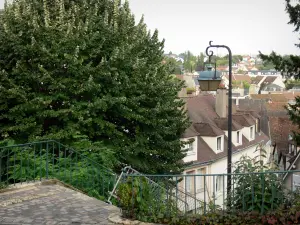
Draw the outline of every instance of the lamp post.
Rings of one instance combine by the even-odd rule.
[[[232,115],[232,54],[231,50],[228,46],[222,45],[212,45],[212,40],[211,42],[210,40],[209,45],[206,49],[206,54],[209,58],[209,61],[214,54],[212,50],[209,51],[210,48],[226,48],[229,54],[229,80],[228,101],[228,146],[227,165],[227,171],[228,175],[227,184],[227,196],[230,196],[231,188],[231,175],[232,169],[231,171],[232,165]],[[200,83],[204,83],[200,81],[204,81],[209,82],[211,81],[209,79],[201,78],[201,74],[199,78],[199,83]],[[212,90],[212,89],[208,91],[215,91],[218,89]],[[201,84],[200,84],[200,88],[201,88]]]

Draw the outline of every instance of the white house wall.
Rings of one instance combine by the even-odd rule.
[[[234,167],[237,161],[238,162],[242,156],[247,156],[251,158],[255,158],[255,157],[260,155],[260,152],[255,150],[257,150],[258,143],[256,145],[249,147],[248,148],[236,153],[232,155],[232,171],[234,171]],[[227,158],[223,158],[215,162],[211,165],[211,173],[214,174],[222,174],[227,173]],[[216,203],[217,204],[221,206],[222,206],[223,202],[223,193],[226,193],[227,183],[227,176],[224,176],[225,183],[224,184],[224,191],[222,187],[222,189],[220,193],[215,193],[217,198]],[[270,146],[265,146],[267,152],[271,151],[270,150]],[[211,189],[212,194],[214,194],[213,191],[213,189]],[[213,183],[212,178],[210,182]],[[231,178],[234,179],[234,177]]]
[[[227,157],[214,161],[210,165],[206,166],[206,174],[211,174],[215,176],[206,176],[205,181],[206,185],[205,186],[205,191],[200,192],[196,193],[196,198],[199,200],[206,201],[207,203],[215,197],[215,204],[223,206],[223,199],[226,199],[227,177],[226,172],[227,174]],[[251,158],[254,158],[260,155],[260,151],[256,151],[259,145],[260,144],[256,144],[233,154],[232,157],[232,171],[234,171],[235,162],[239,161],[242,156],[247,156]],[[224,183],[222,184],[219,192],[216,192],[215,187],[216,189],[216,184],[217,174],[219,174],[221,178]],[[203,168],[203,166],[200,166],[196,168],[191,168],[185,171],[184,174],[187,172],[195,171],[194,174],[197,174],[197,170]],[[270,152],[270,145],[263,146],[267,152]],[[185,178],[182,183],[184,185]],[[196,188],[198,184],[200,184],[196,183]],[[268,160],[266,158],[265,162]],[[223,192],[225,195],[224,197]],[[234,177],[231,178],[234,179]]]
[[[285,84],[284,83],[281,75],[279,75],[275,81],[272,83],[275,84],[283,88],[285,88]]]
[[[202,136],[202,138],[206,143],[209,147],[215,151],[215,153],[219,153],[223,151],[224,151],[224,149],[222,149],[222,151],[216,151],[217,147],[217,137],[212,137]],[[224,135],[222,135],[221,138],[222,138],[221,140],[221,144],[222,148],[224,148]]]
[[[247,139],[247,140],[251,141],[252,139],[250,137],[250,127],[243,127],[242,129],[242,133]],[[255,128],[256,127],[252,128],[255,129]]]

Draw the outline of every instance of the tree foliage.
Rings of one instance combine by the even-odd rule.
[[[181,170],[184,154],[181,150],[180,135],[188,126],[184,111],[182,110],[183,102],[177,98],[177,94],[184,84],[174,81],[169,75],[168,67],[162,63],[164,42],[159,40],[157,31],[150,33],[142,19],[136,25],[127,0],[123,5],[120,0],[18,0],[6,5],[0,21],[0,139],[14,139],[18,143],[44,139],[54,139],[70,145],[83,139],[92,143],[102,141],[113,148],[119,161],[129,164],[142,171],[153,172],[177,172]]]
[[[164,60],[166,65],[169,69],[169,74],[177,74],[177,75],[182,73],[181,68],[182,65],[181,61],[178,61],[174,58],[169,57],[165,57],[165,59]]]

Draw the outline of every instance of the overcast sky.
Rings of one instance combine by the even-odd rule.
[[[235,54],[239,53],[244,54],[257,54],[258,50],[268,53],[274,50],[281,54],[300,54],[300,52],[294,45],[298,40],[298,35],[293,32],[293,26],[287,24],[289,18],[285,11],[285,7],[284,0],[180,0],[129,0],[131,8],[137,19],[144,13],[146,23],[151,30],[157,28],[161,38],[166,38],[165,49],[166,52],[171,51],[175,53],[179,53],[188,50],[197,53],[205,51],[209,41],[212,40],[216,44],[224,44],[229,46]],[[217,50],[221,54],[226,52],[226,50]]]
[[[298,40],[299,35],[293,32],[293,26],[286,23],[290,20],[285,12],[285,7],[284,0],[180,0],[129,0],[132,11],[135,15],[138,21],[143,13],[149,30],[159,29],[159,38],[165,38],[165,52],[180,53],[189,50],[196,54],[204,52],[210,40],[214,41],[214,44],[224,44],[229,46],[232,50],[233,54],[256,54],[260,50],[264,53],[269,53],[273,50],[281,54],[300,54],[300,51],[294,45]],[[227,50],[218,50],[218,54],[225,54]],[[0,7],[2,8],[4,0],[0,0]]]

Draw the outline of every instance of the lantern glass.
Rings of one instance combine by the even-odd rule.
[[[200,89],[203,91],[217,91],[218,87],[219,88],[221,81],[222,80],[217,79],[215,80],[199,80]]]

